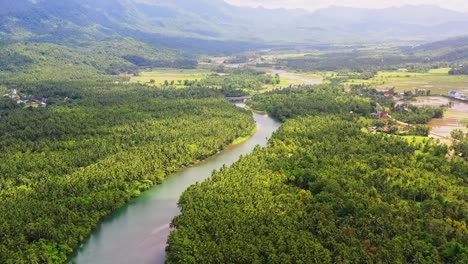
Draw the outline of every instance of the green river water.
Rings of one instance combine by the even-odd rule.
[[[163,183],[152,188],[113,213],[102,222],[82,244],[70,258],[68,263],[87,264],[95,263],[102,264],[117,264],[164,263],[166,242],[170,231],[169,224],[174,217],[180,213],[177,204],[179,197],[190,185],[202,181],[211,176],[212,172],[225,165],[230,165],[238,160],[240,156],[250,153],[257,145],[265,146],[269,138],[282,124],[267,116],[254,113],[254,118],[258,127],[257,133],[247,141],[237,145],[227,147],[221,152],[200,163],[182,170],[165,179]]]

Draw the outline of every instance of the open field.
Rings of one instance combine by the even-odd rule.
[[[411,135],[407,136],[394,135],[390,135],[385,133],[379,132],[374,132],[374,133],[382,135],[397,137],[401,138],[407,141],[408,143],[413,144],[422,144],[428,141],[433,140],[429,137],[421,136],[415,136]],[[365,133],[370,133],[366,128],[362,128],[361,131]]]
[[[267,70],[272,74],[278,74],[280,77],[280,84],[275,86],[283,87],[291,85],[310,84],[318,84],[322,82],[323,76],[320,75],[315,73],[296,72],[292,71],[279,70],[273,69],[269,69],[271,70]]]
[[[445,95],[450,91],[460,91],[468,94],[468,76],[464,75],[448,75],[449,68],[444,68],[442,69],[436,69],[432,70],[427,73],[401,72],[380,72],[373,78],[369,80],[351,80],[345,84],[347,85],[358,84],[364,84],[373,85],[382,90],[386,90],[395,87],[395,92],[413,91],[416,89],[430,90],[432,95]]]
[[[185,88],[184,81],[186,80],[190,81],[203,79],[213,73],[215,73],[207,69],[181,70],[183,69],[160,69],[148,72],[142,72],[137,76],[131,76],[130,82],[140,83],[150,85],[162,85],[166,80],[170,84],[173,82],[174,87]],[[279,74],[280,78],[280,83],[276,84],[264,85],[259,91],[250,91],[254,93],[259,92],[265,92],[278,87],[286,87],[291,85],[310,84],[317,84],[322,82],[323,75],[320,75],[316,73],[309,73],[278,70],[270,69],[272,70],[265,70],[271,75]],[[266,69],[259,69],[264,70]]]
[[[207,76],[213,72],[203,69],[193,69],[188,70],[182,69],[159,69],[153,71],[140,73],[139,76],[135,76],[131,78],[130,82],[144,83],[151,84],[152,80],[154,80],[153,85],[163,84],[166,80],[170,83],[174,80],[174,85],[179,86],[183,86],[184,79],[190,81],[203,79]]]
[[[435,118],[429,121],[427,125],[431,128],[431,132],[435,135],[438,135],[446,137],[450,137],[451,132],[454,130],[459,129],[465,132],[468,132],[468,128],[466,127],[468,119],[468,103],[460,102],[455,100],[442,97],[418,97],[416,101],[412,103],[416,105],[441,106],[446,105],[451,102],[451,107],[446,110],[444,114],[443,118]]]

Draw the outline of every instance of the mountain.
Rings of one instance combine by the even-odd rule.
[[[308,16],[310,23],[327,30],[333,29],[334,31],[357,35],[359,39],[364,39],[369,41],[408,40],[432,41],[468,33],[468,28],[465,26],[468,21],[468,16],[465,14],[432,6],[422,5],[424,6],[405,6],[396,8],[376,9],[365,9],[342,7],[332,7],[319,10]]]
[[[342,7],[331,7],[313,12],[297,10],[253,8],[232,6],[221,0],[103,0],[99,1],[85,0],[15,0],[0,0],[0,40],[47,42],[71,45],[75,45],[117,37],[132,37],[148,43],[181,48],[205,49],[224,46],[229,49],[234,47],[249,48],[249,43],[272,44],[304,43],[309,44],[327,43],[374,42],[396,40],[436,40],[468,33],[468,15],[461,13],[432,6],[410,6],[382,9],[365,9]]]
[[[433,60],[437,61],[458,62],[464,61],[468,61],[468,36],[460,36],[462,37],[451,38],[444,40],[425,44],[409,48],[402,50],[409,55],[414,55],[428,57],[433,57]]]

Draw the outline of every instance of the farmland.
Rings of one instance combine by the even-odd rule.
[[[206,77],[213,72],[203,69],[159,69],[146,72],[140,72],[137,76],[133,76],[130,80],[130,82],[147,84],[154,85],[163,85],[166,81],[170,83],[174,81],[174,85],[179,86],[184,86],[184,81],[193,81],[202,79]]]
[[[450,91],[455,91],[468,92],[468,76],[464,75],[448,75],[449,68],[442,68],[428,71],[427,73],[403,72],[399,72],[383,71],[378,73],[375,77],[368,80],[357,79],[353,79],[347,82],[346,85],[361,84],[376,86],[379,90],[386,90],[395,87],[395,92],[413,91],[417,89],[430,90],[432,94],[446,95]]]

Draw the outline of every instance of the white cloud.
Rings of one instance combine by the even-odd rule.
[[[460,11],[468,12],[468,0],[224,0],[227,2],[235,5],[250,6],[261,6],[269,8],[301,8],[309,10],[314,10],[325,7],[332,6],[330,5],[370,8],[381,8],[406,5],[434,5],[445,8]]]

